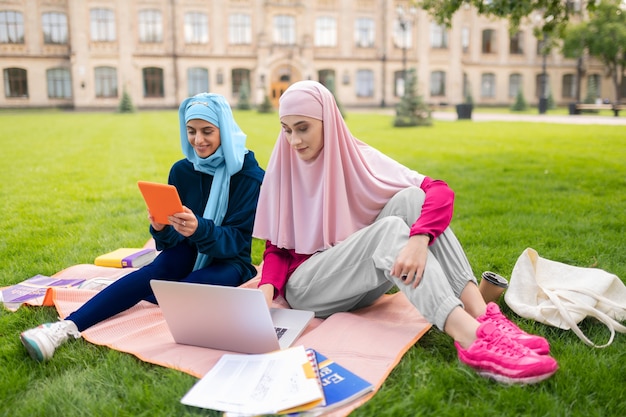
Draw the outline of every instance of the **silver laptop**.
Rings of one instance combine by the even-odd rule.
[[[281,308],[268,308],[262,292],[257,289],[157,280],[150,280],[151,285],[170,331],[176,343],[191,345],[242,353],[264,353],[289,347],[304,330],[314,316],[314,312]]]

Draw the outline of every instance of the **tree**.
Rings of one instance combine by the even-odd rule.
[[[237,105],[237,109],[242,110],[251,110],[250,97],[250,88],[247,79],[244,79],[241,84],[239,91],[239,97]]]
[[[584,38],[586,47],[590,56],[597,58],[603,63],[607,71],[607,75],[613,80],[615,102],[620,102],[620,86],[623,81],[626,68],[626,11],[621,0],[603,0],[596,6],[596,10],[592,12],[586,25],[586,29],[588,33]]]
[[[335,79],[333,75],[328,75],[325,80],[325,85],[328,90],[332,93],[334,97],[339,110],[344,120],[345,120],[347,116],[343,107],[340,101],[339,101],[335,92]]]
[[[410,69],[407,73],[407,77],[405,89],[403,97],[396,107],[396,117],[394,121],[394,127],[420,126],[428,126],[432,125],[431,111],[423,99],[418,93],[417,88],[417,77],[415,69]]]
[[[265,94],[264,97],[262,104],[258,107],[257,112],[260,113],[273,113],[274,109],[272,104],[267,94]]]
[[[563,55],[567,58],[577,59],[576,93],[575,97],[577,102],[581,102],[581,84],[586,72],[584,64],[587,51],[586,49],[588,32],[586,22],[579,23],[580,24],[568,27],[564,32],[562,48]]]
[[[504,0],[413,0],[417,4],[430,13],[438,23],[450,26],[453,15],[465,4],[473,5],[479,14],[489,16],[508,19],[513,30],[517,28],[523,20],[534,12],[542,13],[542,26],[538,31],[554,37],[559,37],[567,25],[572,13],[567,1],[559,0],[516,0],[512,1]],[[595,8],[596,1],[588,1],[585,7],[590,11]]]
[[[124,88],[123,93],[118,108],[118,112],[123,113],[131,113],[135,111],[131,98],[127,91]]]
[[[512,107],[511,108],[512,111],[524,111],[528,109],[528,105],[521,89],[519,89],[517,94],[516,96],[516,100]]]

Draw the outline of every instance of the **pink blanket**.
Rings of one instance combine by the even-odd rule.
[[[338,313],[324,320],[315,319],[295,343],[313,348],[371,382],[375,387],[374,392],[332,413],[337,416],[344,416],[373,396],[408,349],[430,328],[430,324],[423,318],[401,293],[384,296],[371,306],[352,313]],[[158,306],[146,302],[142,302],[132,308],[84,331],[82,335],[89,342],[132,354],[144,361],[179,370],[200,378],[214,365],[224,352],[205,348],[175,344]],[[60,317],[65,317],[78,308],[94,295],[95,290],[53,289],[51,296]],[[77,265],[58,272],[55,276],[82,276],[88,279],[95,277],[105,277],[109,274],[119,274],[119,269],[98,267],[91,265]],[[258,277],[245,285],[255,287]],[[276,306],[285,307],[279,302]]]

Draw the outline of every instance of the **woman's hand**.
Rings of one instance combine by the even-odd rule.
[[[184,236],[187,237],[191,236],[196,230],[198,226],[198,222],[196,216],[190,209],[183,205],[183,212],[174,214],[174,215],[168,217],[168,219],[173,228],[179,233]]]
[[[263,284],[258,287],[263,293],[268,306],[268,308],[272,306],[272,302],[274,297],[275,289],[273,285],[269,284]]]
[[[413,235],[399,253],[391,270],[391,275],[399,278],[407,285],[412,284],[414,289],[418,286],[422,278],[426,264],[428,252],[428,245],[430,241],[429,235],[421,235]]]
[[[158,232],[162,231],[165,228],[166,224],[159,223],[155,221],[154,217],[151,215],[149,211],[148,212],[148,218],[151,225],[154,230]]]

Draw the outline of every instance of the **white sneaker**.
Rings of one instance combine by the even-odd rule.
[[[32,329],[22,332],[20,336],[22,343],[30,355],[34,360],[41,361],[49,360],[54,355],[55,349],[67,340],[71,336],[78,339],[81,335],[76,326],[72,321],[67,320],[63,320],[52,323],[46,323]]]

